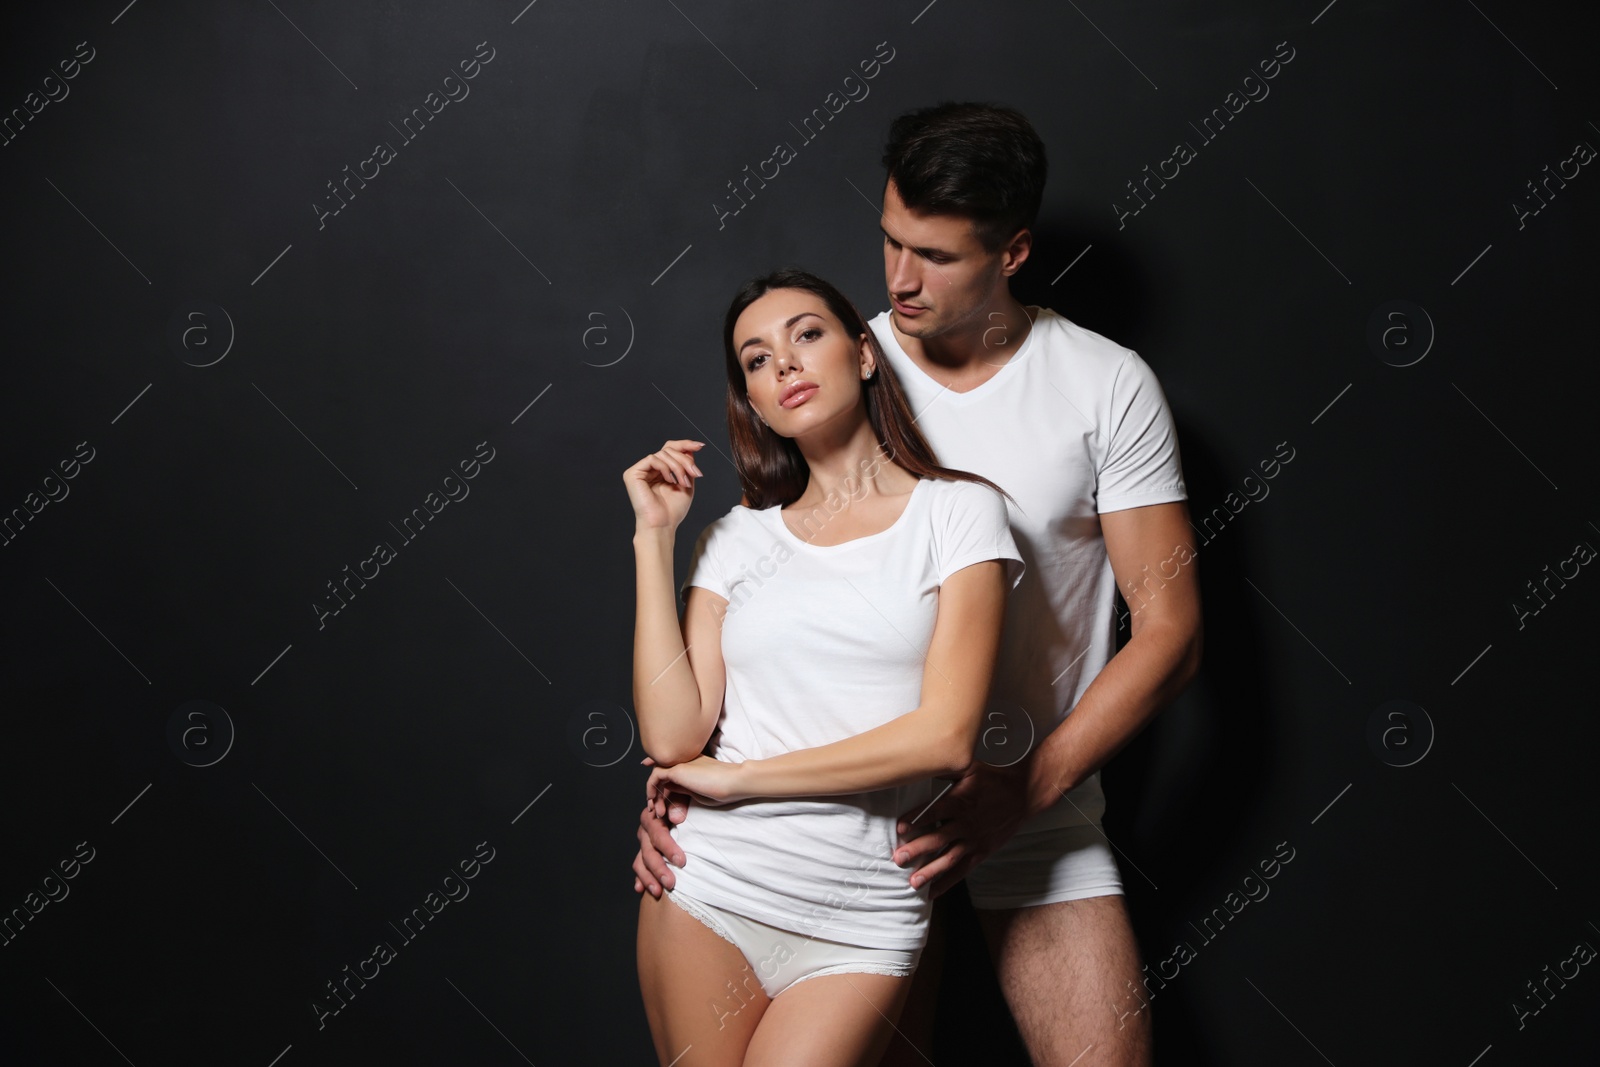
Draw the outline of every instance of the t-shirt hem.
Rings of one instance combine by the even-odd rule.
[[[968,556],[959,558],[940,579],[941,584],[956,573],[968,566],[990,560],[1007,560],[1018,564],[1015,575],[1010,582],[1010,587],[1014,588],[1019,584],[1024,573],[1025,563],[1018,556],[1009,554],[1002,550],[993,548],[976,551]],[[1006,568],[1008,574],[1014,568]]]
[[[1136,494],[1123,494],[1107,498],[1103,497],[1097,498],[1097,512],[1102,514],[1130,508],[1154,504],[1187,500],[1186,488],[1169,487]]]

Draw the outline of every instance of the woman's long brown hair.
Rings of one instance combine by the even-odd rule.
[[[916,425],[902,389],[883,352],[878,339],[854,304],[830,283],[806,271],[790,267],[750,280],[740,287],[727,311],[723,331],[727,380],[727,420],[733,455],[746,506],[757,509],[790,504],[800,497],[809,483],[810,470],[794,440],[777,434],[758,419],[748,399],[745,373],[739,359],[733,332],[739,315],[754,301],[775,289],[800,289],[819,296],[853,341],[864,333],[875,357],[873,377],[860,382],[869,421],[885,458],[917,476],[983,483],[1015,502],[999,485],[981,475],[940,465],[935,454]]]

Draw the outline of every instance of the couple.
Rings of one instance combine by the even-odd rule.
[[[636,862],[640,991],[662,1065],[926,1063],[951,887],[963,878],[1005,996],[1034,1064],[1149,1064],[1150,1015],[1117,867],[1102,832],[1098,769],[1188,683],[1200,661],[1199,595],[1175,427],[1155,375],[1137,355],[1047,309],[1019,304],[1008,280],[1027,259],[1046,174],[1044,145],[1015,110],[978,104],[945,104],[899,116],[889,130],[881,226],[891,309],[868,322],[833,286],[802,271],[782,271],[745,284],[724,319],[729,432],[745,500],[703,529],[690,562],[681,627],[673,587],[674,532],[691,505],[703,441],[671,441],[624,473],[636,517],[635,706],[651,770]],[[1117,588],[1130,603],[1132,638],[1114,658]]]

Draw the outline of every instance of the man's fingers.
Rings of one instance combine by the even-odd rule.
[[[634,881],[634,889],[637,895],[648,891],[652,896],[659,899],[661,890],[659,885],[652,880],[642,878],[636,874]],[[639,864],[635,870],[643,870],[643,865]]]
[[[659,898],[661,891],[659,884],[651,877],[643,861],[643,851],[637,854],[633,864],[633,869],[636,875],[634,884],[635,892],[639,893],[648,889],[652,896]]]
[[[932,899],[936,899],[966,877],[968,873],[975,864],[976,856],[969,851],[962,860],[953,865],[949,872],[937,879],[933,884],[930,891]]]
[[[917,868],[910,880],[914,887],[920,887],[940,878],[952,871],[965,851],[965,846],[959,842],[951,845],[949,849]]]
[[[651,832],[654,828],[653,824],[648,831],[642,826],[639,831],[640,848],[638,856],[644,872],[660,885],[671,888],[675,881],[666,859],[661,853]],[[636,871],[641,869],[636,865]]]
[[[909,865],[915,867],[925,864],[956,839],[957,829],[949,823],[937,830],[929,829],[919,833],[895,847],[892,857],[897,864],[904,866]]]
[[[897,833],[907,837],[918,836],[939,825],[947,825],[959,818],[960,814],[946,797],[935,803],[902,815],[897,822]]]
[[[666,884],[670,887],[674,880],[667,865],[669,860],[680,867],[684,860],[684,854],[671,833],[669,825],[653,818],[642,827],[643,851],[652,870],[667,879]]]

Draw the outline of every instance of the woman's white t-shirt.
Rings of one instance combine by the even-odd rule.
[[[1006,499],[982,483],[922,477],[895,523],[881,532],[834,545],[811,545],[788,528],[777,505],[759,511],[739,505],[707,526],[696,543],[682,591],[697,584],[728,599],[720,637],[727,682],[716,758],[735,763],[828,744],[882,725],[919,706],[926,653],[935,629],[939,586],[959,569],[990,559],[1004,559],[1009,590],[1020,581],[1025,567],[1012,536]],[[693,897],[792,932],[873,948],[918,948],[924,945],[931,902],[927,887],[910,887],[911,870],[893,864],[897,817],[933,801],[934,778],[912,784],[855,794],[750,800],[722,806],[696,804],[673,832],[687,863],[674,871],[676,886]]]

